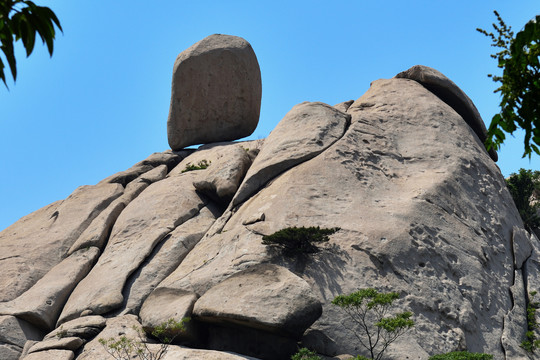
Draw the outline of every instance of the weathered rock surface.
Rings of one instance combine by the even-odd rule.
[[[185,291],[173,289],[169,289],[161,287],[152,292],[145,301],[140,312],[140,316],[143,327],[153,329],[170,319],[177,321],[192,315],[192,311],[195,303],[198,298],[196,294]]]
[[[80,282],[71,295],[59,319],[59,324],[75,318],[81,315],[83,311],[89,311],[93,314],[103,314],[121,306],[123,302],[122,290],[128,277],[144,260],[158,243],[164,239],[175,227],[195,216],[207,201],[199,196],[194,190],[189,190],[192,182],[192,177],[187,174],[185,176],[173,177],[162,180],[151,185],[126,207],[120,215],[113,228],[107,246],[94,267],[87,277]]]
[[[210,205],[201,209],[199,214],[180,225],[175,229],[155,248],[153,253],[137,271],[133,275],[134,279],[132,283],[127,285],[124,290],[126,302],[126,307],[124,312],[138,314],[140,308],[146,298],[159,283],[171,273],[173,272],[195,245],[199,241],[214,222],[218,211]],[[169,319],[169,316],[158,323],[159,324]],[[167,307],[162,307],[161,310],[167,309]]]
[[[396,75],[395,78],[405,78],[415,80],[432,92],[456,111],[474,131],[483,144],[487,136],[487,130],[483,121],[476,107],[469,97],[452,81],[435,69],[421,65],[416,65],[407,70]],[[489,154],[495,162],[498,158],[496,151],[490,150]]]
[[[313,322],[319,318],[322,312],[321,304],[317,298],[312,294],[310,286],[302,279],[285,268],[271,264],[261,264],[235,274],[209,290],[195,303],[193,314],[199,319],[209,322],[235,324],[251,328],[260,329],[294,337],[299,337]]]
[[[70,360],[74,359],[74,352],[69,350],[48,350],[46,351],[42,351],[29,354],[23,358],[25,360]]]
[[[516,270],[514,278],[516,281],[514,285],[510,287],[510,290],[513,301],[513,306],[504,319],[504,327],[501,339],[501,343],[504,349],[504,354],[507,359],[526,360],[530,358],[520,345],[522,341],[526,338],[525,335],[527,328],[523,325],[527,323],[527,315],[525,291],[523,280],[523,275],[521,270]]]
[[[71,246],[99,213],[109,205],[113,200],[121,195],[124,188],[118,184],[103,184],[94,186],[83,186],[78,188],[65,200],[53,203],[23,218],[0,233],[0,263],[0,301],[12,300],[30,288],[64,257]]]
[[[185,158],[175,169],[170,172],[169,177],[180,175],[192,171],[197,174],[197,178],[193,180],[193,185],[197,191],[206,195],[218,203],[226,206],[230,201],[236,192],[252,161],[248,153],[249,149],[242,147],[242,145],[234,143],[219,143],[201,146],[198,151]],[[192,167],[203,167],[208,166],[204,169],[194,170],[188,170]]]
[[[69,321],[63,324],[45,336],[42,340],[47,340],[52,338],[67,337],[77,337],[86,340],[92,339],[95,336],[106,326],[106,319],[98,315],[93,316],[86,316]]]
[[[233,200],[233,206],[246,200],[268,182],[282,172],[314,157],[322,152],[343,135],[350,121],[350,115],[341,112],[325,104],[318,102],[311,103],[305,102],[292,108],[267,138],[261,150],[247,174]]]
[[[78,337],[63,337],[59,338],[50,338],[44,341],[38,343],[31,347],[28,352],[29,354],[42,351],[51,350],[69,350],[74,351],[83,345],[84,341]]]
[[[258,360],[255,358],[251,357],[233,353],[227,352],[208,350],[191,349],[177,346],[171,346],[170,348],[162,359],[165,360],[193,360],[197,359],[204,360]]]
[[[207,37],[185,50],[177,57],[173,71],[171,102],[167,124],[168,143],[174,151],[191,145],[233,140],[248,136],[253,132],[258,124],[262,91],[260,71],[257,59],[250,44],[242,38],[234,36],[216,34]]]
[[[134,341],[140,341],[139,332],[135,329],[140,329],[141,325],[138,321],[136,315],[123,315],[107,319],[105,327],[102,332],[91,341],[85,344],[81,353],[76,359],[101,360],[108,360],[112,357],[107,352],[104,346],[100,344],[99,339],[109,340],[111,338],[118,339],[123,336]],[[143,341],[148,340],[143,333]]]
[[[334,105],[333,107],[342,112],[346,112],[350,106],[351,106],[353,102],[354,104],[354,100],[350,100]]]
[[[159,284],[157,288],[181,289],[201,295],[211,288],[235,273],[249,268],[254,265],[267,262],[269,258],[266,247],[261,242],[261,236],[252,232],[243,226],[239,226],[210,236],[206,235],[202,238],[177,268],[177,269]]]
[[[40,340],[43,336],[43,332],[35,327],[35,326],[13,316],[0,316],[0,359],[11,360],[17,360],[20,358],[27,343],[36,340]]]
[[[0,358],[6,360],[18,360],[21,354],[21,350],[19,347],[9,344],[0,344]]]
[[[38,327],[47,330],[54,329],[56,322],[69,295],[75,287],[89,272],[96,260],[99,254],[99,249],[93,247],[86,249],[81,249],[65,259],[53,268],[31,288],[15,299],[7,302],[0,303],[0,315],[14,315],[29,322]]]
[[[166,165],[168,170],[169,171],[173,169],[183,158],[189,155],[190,151],[183,151],[175,152],[168,150],[161,153],[154,153],[144,160],[134,165],[129,169],[115,174],[101,181],[100,183],[119,183],[125,186],[129,183],[137,178],[141,175],[161,165]]]
[[[526,260],[531,257],[534,249],[531,240],[531,236],[523,227],[514,226],[512,233],[512,242],[514,258],[514,265],[515,269],[521,269]]]
[[[19,319],[14,316],[8,316],[0,316],[0,344],[7,344],[16,346],[22,350],[27,340],[41,340],[43,333],[34,326],[23,320]]]
[[[200,329],[195,322],[191,320],[192,312],[195,303],[198,298],[196,294],[181,290],[162,288],[157,289],[148,296],[143,305],[140,312],[140,318],[144,329],[151,333],[155,329],[170,319],[177,321],[187,318],[191,319],[183,324],[185,331],[178,334],[175,342],[196,344],[202,342],[197,339],[200,335]]]

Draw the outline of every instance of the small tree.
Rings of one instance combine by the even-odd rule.
[[[362,346],[369,351],[371,359],[380,360],[384,352],[388,346],[409,329],[414,326],[414,322],[411,318],[412,312],[402,312],[398,313],[393,316],[388,316],[392,303],[399,298],[399,294],[395,292],[381,293],[372,288],[368,288],[346,295],[339,295],[331,303],[342,308],[358,326],[358,328],[349,328],[357,338]]]
[[[172,318],[158,326],[150,334],[160,341],[160,348],[156,351],[151,351],[147,343],[144,338],[145,337],[144,330],[136,327],[133,328],[138,332],[139,339],[137,340],[122,336],[118,339],[114,338],[105,339],[101,338],[98,341],[113,358],[117,360],[129,360],[136,358],[143,360],[160,360],[167,351],[168,347],[174,340],[177,336],[185,330],[184,324],[190,319],[185,317],[180,321],[176,321]]]
[[[292,257],[315,253],[320,251],[316,244],[329,241],[329,236],[339,230],[339,228],[322,228],[318,227],[291,227],[280,230],[271,235],[264,235],[261,242],[265,245],[270,246],[280,249],[285,256]]]
[[[540,175],[540,171],[535,171],[520,169],[518,174],[513,173],[506,181],[507,186],[523,221],[525,226],[531,231],[532,229],[540,226],[540,219],[537,214],[540,203],[533,203],[533,196],[537,188]]]

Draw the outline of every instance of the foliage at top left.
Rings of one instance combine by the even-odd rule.
[[[16,80],[17,74],[16,62],[14,50],[14,42],[21,40],[28,56],[33,52],[36,35],[38,34],[42,41],[47,46],[50,56],[52,56],[54,46],[53,43],[56,34],[55,29],[55,25],[61,31],[63,31],[59,21],[55,14],[50,8],[36,5],[34,2],[27,0],[0,0],[0,48],[5,56],[5,60],[0,57],[0,78],[7,87],[4,61],[7,61],[14,81]]]

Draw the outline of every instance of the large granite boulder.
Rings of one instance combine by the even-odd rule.
[[[167,125],[168,140],[172,150],[180,149],[190,145],[233,140],[248,136],[253,132],[258,124],[262,91],[260,70],[256,56],[250,44],[242,38],[234,36],[215,34],[203,39],[181,53],[174,64],[170,110]]]
[[[312,294],[310,286],[302,279],[285,268],[271,264],[262,264],[250,268],[234,275],[207,291],[195,304],[194,315],[198,318],[208,322],[236,324],[247,327],[256,328],[289,336],[298,337],[316,320],[320,317],[322,310],[319,300]]]

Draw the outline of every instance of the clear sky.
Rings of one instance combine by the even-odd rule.
[[[416,64],[431,66],[445,74],[466,92],[476,105],[487,125],[498,110],[499,95],[492,92],[497,87],[486,75],[497,71],[489,39],[474,30],[478,27],[489,29],[495,18],[492,11],[496,9],[516,32],[540,11],[539,0],[369,1],[276,1],[179,1],[167,0],[155,1],[121,0],[109,1],[35,0],[37,4],[50,7],[57,15],[64,29],[57,37],[52,59],[38,40],[33,54],[27,59],[20,44],[17,49],[18,78],[16,83],[8,82],[10,90],[0,87],[0,230],[27,214],[54,201],[65,198],[78,186],[95,183],[112,174],[126,169],[151,154],[167,150],[166,122],[169,108],[172,68],[177,54],[213,32],[241,36],[250,42],[258,58],[262,74],[263,94],[259,125],[250,139],[264,138],[294,105],[303,101],[321,101],[332,105],[343,101],[359,98],[369,87],[370,81],[390,77]],[[539,156],[522,160],[522,137],[517,136],[499,151],[499,166],[505,177],[521,168],[540,169]]]

